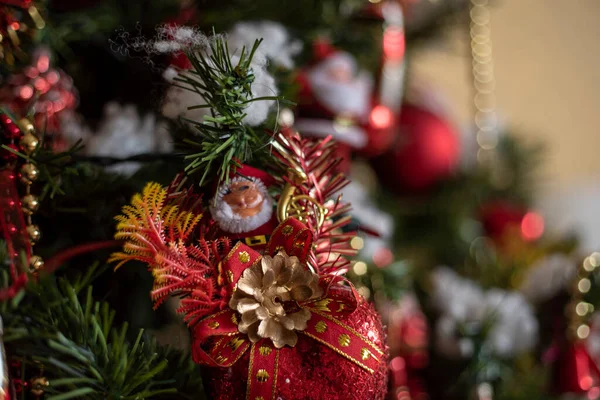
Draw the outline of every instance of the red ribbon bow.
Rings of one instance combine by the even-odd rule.
[[[200,321],[193,329],[193,343],[192,354],[194,361],[200,364],[216,367],[229,367],[236,363],[246,352],[250,351],[247,394],[247,399],[274,399],[277,391],[277,374],[278,366],[287,362],[289,354],[294,350],[289,345],[277,350],[270,339],[262,339],[255,343],[251,342],[247,335],[238,331],[239,314],[233,310],[227,309],[214,314]],[[319,284],[326,290],[322,298],[297,305],[311,312],[311,316],[306,329],[300,333],[320,343],[369,372],[373,373],[382,361],[383,351],[364,336],[342,322],[344,317],[355,310],[360,298],[353,287],[344,287],[334,284],[344,279],[338,276],[321,277]],[[290,217],[275,229],[267,246],[266,254],[273,255],[282,249],[290,256],[296,256],[304,265],[312,245],[312,233],[305,225]],[[244,244],[238,242],[220,264],[220,274],[230,298],[244,270],[261,262],[262,255]]]

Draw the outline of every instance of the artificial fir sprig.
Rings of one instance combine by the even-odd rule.
[[[41,368],[49,383],[44,389],[47,399],[98,399],[186,398],[191,395],[198,396],[202,386],[199,371],[191,367],[191,361],[185,362],[181,356],[172,351],[163,351],[140,331],[132,343],[127,338],[127,324],[117,327],[115,323],[115,312],[105,303],[95,301],[92,297],[91,281],[100,269],[92,265],[84,276],[80,275],[70,280],[44,277],[37,284],[33,283],[19,296],[8,302],[0,303],[0,310],[4,324],[4,341],[8,356],[13,360],[20,360],[25,370],[38,373]],[[179,369],[190,374],[182,381],[174,381]]]
[[[250,103],[258,101],[283,101],[277,96],[254,97],[252,87],[255,82],[255,74],[252,61],[261,40],[256,40],[251,49],[242,48],[239,55],[232,55],[224,38],[216,35],[210,39],[210,45],[206,52],[197,52],[194,48],[186,50],[186,54],[192,66],[190,70],[179,75],[175,80],[179,87],[197,93],[206,103],[190,107],[190,109],[205,108],[210,109],[210,116],[206,116],[203,121],[186,120],[200,135],[200,140],[188,137],[184,141],[187,149],[194,149],[184,158],[189,161],[186,170],[189,174],[202,170],[200,181],[201,186],[209,176],[216,174],[219,181],[228,180],[231,167],[248,160],[257,153],[268,158],[268,148],[271,138],[263,129],[250,127],[244,120],[247,115],[246,110]]]

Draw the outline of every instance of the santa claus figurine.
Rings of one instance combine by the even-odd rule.
[[[326,40],[317,40],[313,45],[313,61],[311,65],[300,72],[297,78],[300,88],[295,127],[305,135],[321,137],[332,136],[340,143],[340,154],[349,162],[352,151],[359,151],[365,155],[372,156],[380,154],[390,146],[393,140],[395,131],[395,114],[388,108],[378,103],[375,99],[373,78],[366,72],[358,69],[356,61],[351,54],[334,49]]]
[[[267,188],[275,183],[274,178],[265,172],[249,166],[245,165],[237,169],[234,175],[228,181],[221,184],[216,191],[215,197],[210,202],[210,214],[219,229],[218,236],[225,236],[235,241],[239,240],[258,251],[262,250],[266,245],[269,239],[269,235],[274,231],[278,223],[277,217],[274,211],[274,201],[268,192]]]

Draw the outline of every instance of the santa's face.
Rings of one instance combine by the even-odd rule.
[[[351,115],[360,119],[366,118],[369,112],[372,87],[372,80],[369,75],[362,71],[357,71],[354,61],[348,54],[340,54],[327,59],[309,70],[307,76],[316,99],[331,112],[335,114],[344,114]]]
[[[255,230],[269,221],[273,212],[273,201],[266,188],[263,182],[258,179],[253,178],[235,177],[228,183],[221,186],[210,206],[210,211],[213,218],[219,225],[223,231],[236,234]]]
[[[264,197],[255,183],[251,181],[241,181],[239,182],[233,182],[229,187],[228,192],[224,194],[223,199],[229,206],[234,214],[236,214],[243,218],[251,217],[254,216],[260,212],[263,206]]]

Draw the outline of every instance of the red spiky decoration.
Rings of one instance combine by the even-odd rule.
[[[313,199],[322,206],[325,213],[325,222],[319,225],[314,214],[308,216],[306,223],[313,231],[315,245],[309,257],[309,263],[320,275],[331,274],[339,275],[347,272],[350,262],[346,257],[353,256],[358,252],[350,246],[351,239],[356,236],[356,232],[343,232],[342,228],[350,222],[350,204],[342,202],[341,190],[350,182],[342,173],[335,173],[337,165],[343,160],[336,157],[336,144],[331,137],[324,139],[304,138],[296,132],[287,131],[276,136],[274,146],[277,150],[276,154],[284,166],[293,172],[290,176],[282,178],[285,182],[295,187],[297,194],[305,195]],[[299,204],[309,209],[311,204]],[[300,175],[305,179],[295,179]]]
[[[134,196],[130,205],[123,206],[123,215],[116,217],[118,223],[115,239],[124,241],[123,251],[114,253],[108,261],[117,263],[116,268],[131,260],[140,261],[148,265],[154,276],[154,285],[151,295],[156,308],[171,294],[183,296],[178,312],[185,314],[185,320],[190,324],[211,313],[227,307],[225,288],[219,282],[218,264],[231,249],[231,243],[228,239],[206,240],[204,234],[210,231],[211,222],[203,218],[202,199],[184,187],[185,180],[179,175],[167,189],[156,183],[148,183],[142,193]],[[340,191],[349,181],[341,174],[332,174],[340,160],[335,158],[335,143],[330,140],[303,139],[296,132],[277,135],[275,143],[277,154],[284,166],[306,178],[297,181],[293,176],[281,178],[281,182],[293,186],[295,195],[310,197],[313,201],[303,204],[307,200],[299,200],[299,206],[309,208],[317,205],[324,212],[324,222],[320,223],[316,215],[308,213],[305,222],[313,231],[314,245],[307,261],[319,275],[346,273],[350,263],[346,257],[357,253],[349,244],[356,232],[343,232],[342,228],[351,220],[348,214],[350,205],[342,202]]]

